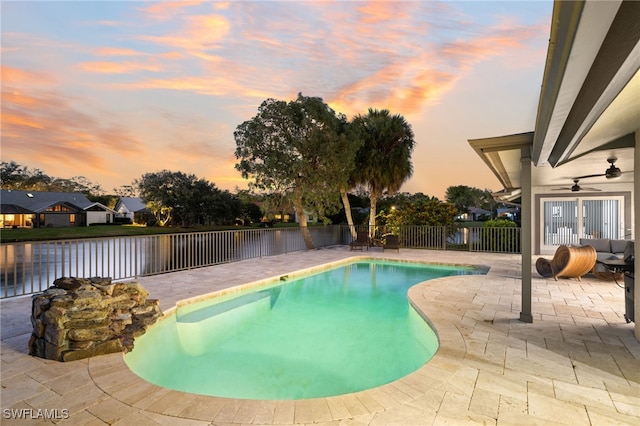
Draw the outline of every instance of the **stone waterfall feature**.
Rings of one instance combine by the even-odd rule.
[[[138,283],[112,283],[110,278],[85,278],[63,277],[55,280],[52,287],[43,292],[32,297],[32,311],[31,318],[33,330],[29,345],[29,354],[43,358],[61,361],[71,361],[116,352],[127,352],[133,349],[134,338],[144,334],[148,326],[154,324],[162,314],[158,299],[147,299],[149,293]]]

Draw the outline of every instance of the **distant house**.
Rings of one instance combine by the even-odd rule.
[[[519,220],[520,209],[516,207],[512,207],[510,208],[499,208],[497,211],[499,219],[500,218],[505,218],[510,220],[515,221]]]
[[[92,224],[103,224],[112,223],[116,212],[100,203],[90,201],[84,194],[77,192],[72,193],[66,192],[46,192],[11,190],[0,190],[0,227],[6,228],[11,227],[61,227],[88,226]]]
[[[309,210],[305,208],[304,211],[305,215],[307,219],[307,223],[317,223],[319,219],[316,211],[314,210]],[[296,213],[294,211],[294,218],[296,223],[299,223],[300,219]]]
[[[268,205],[268,208],[264,207],[268,204],[261,202],[256,203],[264,213],[261,221],[263,224],[272,223],[293,223],[291,222],[299,223],[299,218],[295,211],[294,206],[288,202],[284,202],[278,205]],[[307,223],[317,223],[319,219],[316,211],[304,208],[304,212],[307,219]]]
[[[135,197],[120,197],[114,208],[119,217],[127,219],[132,223],[147,223],[147,216],[151,214],[148,208],[147,210],[146,203],[141,198]]]
[[[0,206],[0,228],[7,227],[33,227],[33,220],[35,213],[23,207],[13,204],[6,204],[2,203]]]
[[[84,209],[86,216],[86,225],[88,226],[94,224],[106,224],[113,223],[116,212],[108,207],[98,202],[94,202]]]
[[[481,208],[475,207],[470,207],[468,212],[458,216],[457,219],[462,220],[478,221],[479,220],[491,218],[492,212]]]

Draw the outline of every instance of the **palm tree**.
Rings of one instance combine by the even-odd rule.
[[[356,158],[355,181],[366,186],[370,194],[371,206],[369,222],[369,234],[373,236],[376,223],[376,209],[377,201],[385,191],[392,194],[398,191],[406,180],[412,175],[413,169],[411,155],[415,144],[413,132],[409,123],[400,115],[391,115],[387,109],[377,110],[369,108],[367,116],[358,115],[353,119],[352,124],[359,136],[364,140],[364,144],[357,154]]]
[[[344,208],[348,226],[352,237],[354,240],[356,237],[356,231],[352,215],[350,202],[348,196],[348,189],[354,188],[352,184],[347,184],[343,185],[339,188],[341,198]]]
[[[346,142],[353,150],[353,159],[349,169],[345,169],[346,175],[346,180],[340,185],[339,190],[341,198],[343,204],[348,225],[352,237],[355,241],[357,234],[353,220],[350,202],[348,196],[348,191],[357,187],[358,183],[358,171],[355,164],[357,153],[362,147],[363,141],[352,123],[345,123],[346,125],[344,132],[346,135]]]

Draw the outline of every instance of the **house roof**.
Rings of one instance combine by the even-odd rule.
[[[135,197],[120,197],[116,205],[116,209],[119,213],[134,212],[141,212],[147,210],[145,202],[141,198]]]
[[[34,214],[34,212],[20,206],[12,204],[0,204],[0,214]]]
[[[116,211],[101,203],[97,202],[93,202],[88,206],[84,208],[84,210],[88,210],[92,208],[93,207],[97,207],[101,210],[110,212],[114,214],[118,213]]]
[[[470,208],[469,209],[469,213],[474,214],[483,215],[488,215],[492,214],[492,212],[488,210],[483,209],[478,207],[472,207]]]
[[[633,182],[635,134],[640,118],[640,104],[638,98],[640,84],[640,2],[615,0],[606,2],[589,0],[573,2],[554,1],[550,39],[534,131],[522,134],[469,140],[470,144],[494,173],[504,188],[504,194],[515,193],[521,187],[520,178],[521,152],[529,155],[535,166],[531,171],[531,186],[568,185],[573,177],[604,173],[608,166],[608,158],[617,158],[616,165],[624,172],[618,182]],[[592,177],[590,183],[605,178]]]
[[[0,205],[14,205],[29,210],[30,212],[37,213],[44,211],[49,207],[58,204],[69,204],[81,209],[85,209],[95,204],[90,201],[84,194],[76,192],[72,193],[64,192],[43,192],[15,190],[0,190]]]

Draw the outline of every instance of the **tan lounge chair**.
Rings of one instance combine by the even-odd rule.
[[[575,278],[581,281],[581,277],[592,270],[596,261],[596,250],[591,246],[584,246],[572,247],[561,245],[556,251],[552,260],[550,261],[544,258],[538,258],[536,262],[536,268],[538,273],[545,278],[553,277],[556,281],[558,277]]]
[[[368,232],[364,231],[359,231],[358,230],[356,239],[351,242],[350,245],[350,251],[355,249],[363,251],[364,246],[365,247],[369,250],[370,242]]]
[[[385,242],[383,245],[383,252],[386,250],[397,250],[399,253],[399,239],[397,235],[387,235],[385,238]]]

